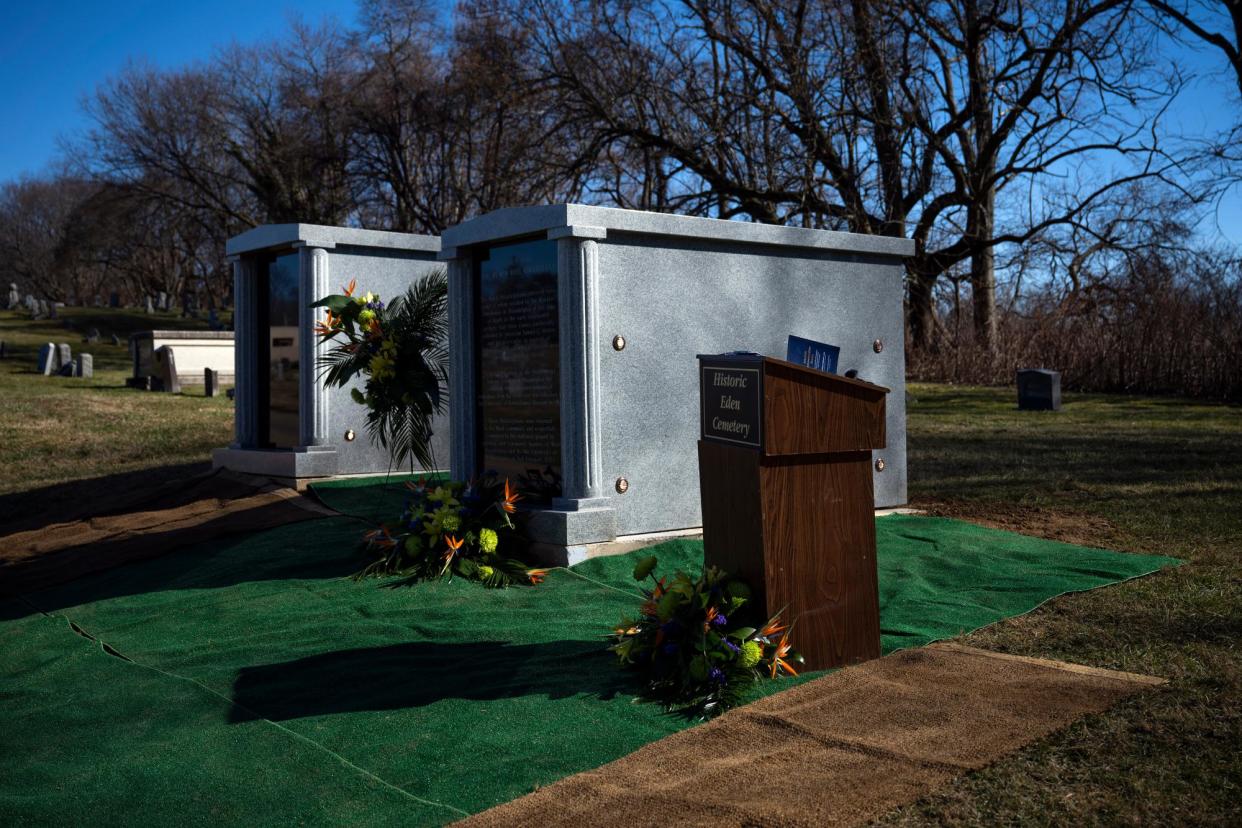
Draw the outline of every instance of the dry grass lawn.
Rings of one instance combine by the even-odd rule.
[[[169,314],[151,315],[125,310],[70,308],[61,312],[62,320],[31,321],[25,313],[0,310],[0,340],[5,343],[6,358],[0,361],[0,398],[4,399],[0,428],[0,495],[31,491],[71,481],[110,476],[146,469],[208,467],[210,449],[227,444],[232,438],[232,403],[222,394],[212,399],[202,396],[202,386],[188,386],[182,395],[145,392],[124,387],[124,380],[131,372],[127,343],[131,331],[199,327],[204,324]],[[75,353],[92,353],[95,371],[92,379],[44,377],[35,372],[40,344],[67,342]],[[27,501],[5,497],[1,509],[55,509],[54,497]],[[81,340],[92,327],[100,330],[102,341],[88,344]],[[113,331],[121,337],[121,347],[110,344]],[[166,472],[152,473],[152,481]],[[62,327],[66,319],[74,328]]]
[[[1054,599],[1037,611],[964,637],[961,642],[982,648],[1168,677],[1168,689],[1139,696],[1102,715],[1091,717],[883,820],[891,824],[1128,824],[1242,825],[1242,407],[1112,395],[1068,395],[1062,413],[1017,412],[1013,390],[913,385],[909,421],[911,494],[914,503],[931,511],[1021,532],[1114,549],[1173,555],[1190,561],[1183,567],[1099,591]]]

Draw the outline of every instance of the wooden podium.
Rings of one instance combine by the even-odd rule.
[[[804,656],[808,670],[835,667],[879,657],[880,642],[871,450],[885,446],[885,388],[756,354],[727,354],[715,356],[700,355],[701,435],[698,447],[706,563],[745,579],[756,593],[752,605],[771,614],[781,610],[784,623],[794,623],[791,642]]]

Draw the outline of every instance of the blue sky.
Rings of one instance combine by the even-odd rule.
[[[128,59],[144,60],[162,68],[176,67],[209,58],[217,49],[235,41],[250,43],[280,37],[293,15],[313,22],[329,16],[348,24],[356,20],[356,0],[200,0],[193,2],[162,0],[113,0],[109,2],[67,2],[63,0],[7,0],[0,12],[0,113],[0,182],[41,171],[56,155],[58,138],[81,133],[90,126],[80,104],[104,79],[120,70]],[[1230,97],[1228,77],[1219,74],[1197,81],[1172,112],[1184,131],[1192,134],[1223,127],[1236,113],[1237,102]],[[1242,246],[1242,188],[1235,188],[1200,229],[1203,237]],[[1190,72],[1207,75],[1224,63],[1211,53],[1182,50],[1177,62]]]
[[[77,0],[4,0],[0,15],[0,111],[6,114],[0,126],[0,182],[43,169],[56,153],[58,137],[90,128],[80,104],[105,79],[119,71],[128,59],[145,60],[158,67],[171,68],[210,58],[216,50],[234,41],[250,43],[281,37],[293,15],[313,22],[329,16],[351,24],[356,18],[355,0],[196,0]]]

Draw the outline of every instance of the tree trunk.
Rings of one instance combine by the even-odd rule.
[[[933,293],[936,278],[934,274],[926,274],[910,271],[908,275],[908,304],[907,311],[912,349],[924,351],[932,348],[935,327]]]
[[[996,300],[996,284],[994,258],[994,247],[987,243],[993,236],[995,216],[995,187],[988,187],[979,202],[972,206],[972,234],[975,244],[971,257],[971,274],[973,318],[976,340],[985,350],[991,352],[995,347],[997,335]]]

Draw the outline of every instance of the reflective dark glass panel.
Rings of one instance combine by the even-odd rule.
[[[299,446],[299,257],[296,251],[269,259],[266,269],[266,319],[260,322],[260,333],[267,335],[267,444],[274,447],[289,448]]]
[[[550,239],[496,245],[476,257],[477,307],[479,453],[482,472],[492,471],[514,480],[528,499],[537,503],[560,495],[561,465],[559,343],[557,300],[557,243]]]

